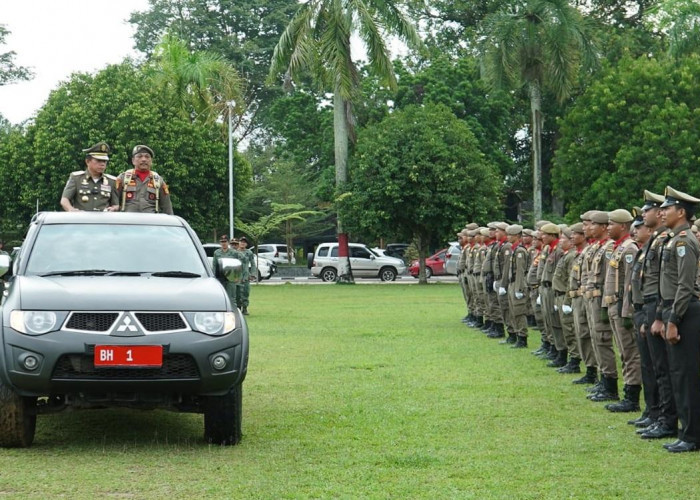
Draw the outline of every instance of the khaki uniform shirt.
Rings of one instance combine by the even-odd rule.
[[[461,275],[465,272],[468,255],[468,250],[469,246],[465,245],[464,247],[461,247],[460,255],[457,264],[457,275]]]
[[[474,255],[472,264],[472,268],[471,272],[476,277],[474,278],[479,279],[481,272],[482,267],[483,249],[483,245],[477,243],[474,247]]]
[[[633,315],[633,309],[628,299],[624,291],[629,282],[634,261],[638,248],[637,244],[628,235],[623,241],[618,244],[613,243],[612,253],[607,265],[605,276],[605,280],[603,288],[603,306],[609,306],[617,305],[621,317],[631,318]],[[622,304],[617,303],[622,300]]]
[[[512,244],[507,241],[501,246],[499,253],[500,257],[502,261],[501,265],[500,286],[507,289],[509,284],[510,276],[511,269],[510,269],[513,250],[512,249]]]
[[[512,248],[509,269],[509,292],[520,292],[526,295],[528,286],[527,279],[529,264],[529,252],[521,243]]]
[[[71,203],[73,207],[83,211],[103,211],[109,206],[118,205],[118,198],[115,187],[116,177],[108,174],[104,174],[95,181],[87,170],[81,171],[76,171],[71,173],[62,193],[62,197],[67,198]]]
[[[552,281],[554,291],[561,293],[565,293],[569,291],[570,274],[575,261],[577,257],[577,252],[575,248],[572,248],[565,252],[562,249],[561,256],[557,263]],[[565,304],[571,305],[571,300],[567,293],[565,300]]]
[[[568,294],[567,294],[570,299],[580,296],[582,296],[583,292],[582,288],[583,268],[584,258],[586,254],[586,246],[579,251],[575,247],[570,250],[575,253],[569,275]]]
[[[664,307],[664,302],[672,301],[672,305],[667,306],[673,308],[668,322],[679,325],[687,310],[689,302],[695,295],[694,287],[698,269],[698,260],[700,256],[700,245],[692,233],[688,224],[685,223],[673,230],[668,230],[668,236],[664,239],[661,261],[661,271],[659,289],[662,302],[657,310],[657,319],[661,319],[661,312]]]
[[[529,257],[529,265],[527,273],[527,283],[530,288],[535,288],[539,286],[538,273],[538,267],[541,255],[541,251],[533,245],[528,249]]]
[[[164,180],[155,172],[151,171],[146,179],[142,182],[133,169],[121,173],[117,178],[116,183],[116,188],[122,212],[130,212],[153,213],[165,213],[173,216],[173,211],[168,187]],[[125,178],[130,171],[128,185],[125,185]]]
[[[548,245],[543,248],[543,256],[546,250],[546,257],[542,271],[541,278],[541,283],[547,282],[552,283],[557,264],[563,253],[556,243],[553,249]]]

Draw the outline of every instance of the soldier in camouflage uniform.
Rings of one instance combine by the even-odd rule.
[[[62,208],[66,211],[118,211],[118,199],[115,187],[116,177],[105,173],[106,166],[109,160],[110,146],[104,142],[100,142],[82,151],[86,153],[85,162],[87,166],[86,170],[76,171],[71,173],[64,188],[60,202]]]
[[[126,212],[157,213],[162,213],[173,215],[173,210],[168,185],[158,173],[151,170],[154,154],[152,149],[145,145],[136,145],[132,151],[132,163],[135,168],[127,170],[119,175],[116,181],[116,188],[120,203],[120,210]]]
[[[252,251],[247,248],[248,243],[246,237],[244,236],[239,239],[239,252],[241,255],[240,259],[242,263],[243,270],[242,274],[241,281],[237,286],[237,291],[236,293],[238,306],[241,310],[242,314],[248,315],[248,311],[250,291],[250,283],[251,277],[257,278],[257,270],[255,262],[255,256]]]

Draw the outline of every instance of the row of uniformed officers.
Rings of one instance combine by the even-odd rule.
[[[159,174],[151,170],[154,154],[152,149],[145,145],[137,145],[132,150],[131,161],[134,168],[126,170],[116,177],[105,172],[109,160],[110,148],[106,142],[100,142],[84,150],[86,169],[71,173],[64,188],[60,202],[64,211],[118,211],[174,214],[168,186]]]
[[[586,212],[580,216],[581,222],[568,226],[539,221],[533,231],[516,224],[493,222],[484,227],[471,223],[458,234],[462,248],[458,271],[468,313],[462,321],[513,348],[527,348],[528,325],[541,331],[542,344],[533,354],[549,360],[548,366],[556,368],[561,373],[580,373],[582,362],[586,372],[572,383],[590,385],[588,399],[606,403],[606,409],[615,412],[640,412],[640,392],[644,394],[645,409],[639,418],[629,421],[643,439],[677,438],[663,446],[671,453],[700,450],[700,311],[698,277],[700,246],[697,238],[698,226],[692,224],[699,199],[667,186],[663,196],[645,190],[642,209]],[[613,343],[619,352],[622,363],[623,399],[619,396],[617,366]]]

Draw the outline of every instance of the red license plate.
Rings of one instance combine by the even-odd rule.
[[[94,365],[97,367],[162,367],[162,355],[163,349],[161,345],[145,346],[95,346],[94,355]]]

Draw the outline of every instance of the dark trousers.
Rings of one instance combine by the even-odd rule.
[[[645,412],[647,413],[649,417],[655,420],[659,418],[660,413],[659,394],[655,371],[654,370],[653,360],[649,345],[650,329],[650,324],[646,329],[645,334],[640,333],[640,326],[645,323],[645,313],[643,309],[634,312],[635,336],[640,356],[643,391],[646,408]]]
[[[668,349],[671,379],[680,423],[678,438],[684,441],[700,444],[700,302],[692,299],[682,321],[677,325],[680,338],[679,342],[674,345],[669,344]],[[664,322],[667,322],[672,310],[668,308],[663,311]]]
[[[678,418],[675,399],[671,380],[668,349],[669,345],[662,337],[652,335],[648,332],[646,338],[647,344],[653,365],[658,393],[659,419],[663,421],[668,427],[676,428]],[[646,315],[647,327],[649,331],[656,315],[657,302],[647,302],[644,306],[644,311]]]

